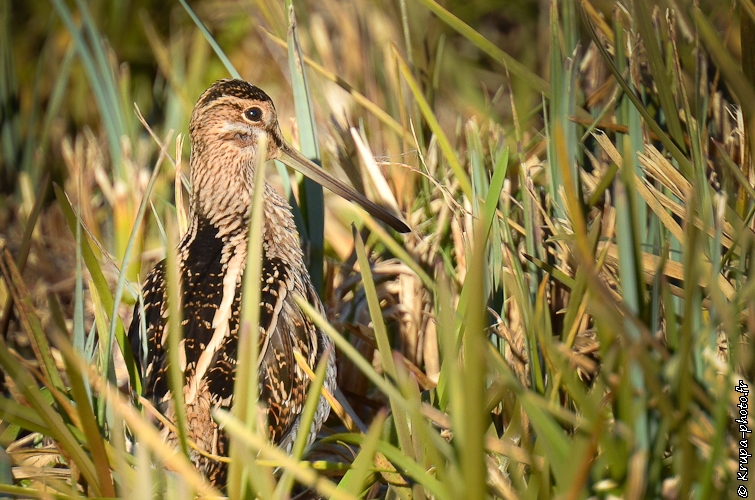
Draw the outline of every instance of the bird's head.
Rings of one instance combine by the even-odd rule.
[[[266,154],[267,158],[277,158],[284,143],[273,102],[265,92],[244,80],[219,80],[201,95],[192,114],[190,126],[191,139],[194,149],[200,156],[210,153],[226,157],[226,161],[220,160],[227,168],[231,163],[251,168],[256,164],[257,146],[262,136],[266,136],[268,145]],[[212,158],[217,163],[219,158]]]
[[[251,194],[251,181],[259,152],[258,144],[263,135],[267,138],[266,159],[278,159],[347,200],[356,202],[371,214],[401,232],[408,232],[408,226],[397,217],[332,176],[289,145],[283,138],[273,102],[263,90],[243,80],[226,79],[215,83],[201,95],[193,111],[190,124],[190,133],[192,144],[192,181],[197,192],[203,189],[214,192],[213,196],[217,197],[217,190],[226,186],[231,188],[225,195],[233,196],[234,187]]]

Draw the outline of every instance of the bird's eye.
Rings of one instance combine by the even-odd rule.
[[[245,110],[244,115],[248,120],[253,122],[257,122],[261,121],[263,113],[262,108],[255,106]]]

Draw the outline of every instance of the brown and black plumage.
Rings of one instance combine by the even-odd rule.
[[[190,126],[192,194],[190,204],[190,227],[177,248],[182,287],[183,335],[179,357],[185,377],[185,397],[188,435],[201,449],[215,455],[227,455],[227,438],[210,416],[212,407],[231,408],[237,356],[242,277],[245,265],[253,179],[258,154],[281,160],[338,194],[363,206],[366,210],[398,230],[409,230],[403,222],[330,176],[283,141],[272,100],[260,89],[241,80],[221,80],[212,85],[199,99],[192,114]],[[329,351],[326,388],[335,390],[336,366],[330,340],[307,318],[292,299],[297,294],[307,298],[321,313],[324,309],[310,281],[290,206],[267,182],[264,188],[263,264],[261,273],[259,396],[267,410],[268,432],[274,443],[289,450],[296,436],[309,382],[293,356],[298,350],[312,367]],[[128,335],[140,366],[145,396],[171,420],[174,415],[167,371],[167,315],[165,261],[152,268],[143,285],[144,310],[137,305]],[[193,451],[191,457],[198,469],[215,485],[224,486],[227,466]],[[313,426],[307,430],[309,443],[313,440],[330,411],[327,402],[321,397]],[[267,136],[267,151],[257,151],[258,139]],[[166,428],[162,430],[166,440],[175,441],[175,436]]]

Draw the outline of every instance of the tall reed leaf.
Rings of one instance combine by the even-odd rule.
[[[264,436],[264,429],[258,428],[258,380],[260,328],[260,302],[261,298],[260,283],[262,268],[263,251],[262,246],[265,179],[264,175],[267,146],[267,137],[262,135],[257,144],[258,157],[254,172],[254,187],[249,216],[248,244],[246,250],[246,263],[244,271],[238,346],[238,360],[234,387],[233,414],[243,424],[248,432]],[[248,460],[248,445],[237,439],[232,439],[230,446],[230,462],[227,488],[231,499],[245,498],[249,486],[255,488],[263,498],[272,497],[272,485],[267,474],[261,473],[253,460]]]

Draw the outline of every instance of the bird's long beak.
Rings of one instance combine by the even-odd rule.
[[[411,230],[404,221],[384,208],[376,204],[328,173],[285,142],[279,149],[280,156],[278,159],[324,187],[350,202],[355,202],[363,208],[374,217],[386,223],[398,232],[406,233]]]

